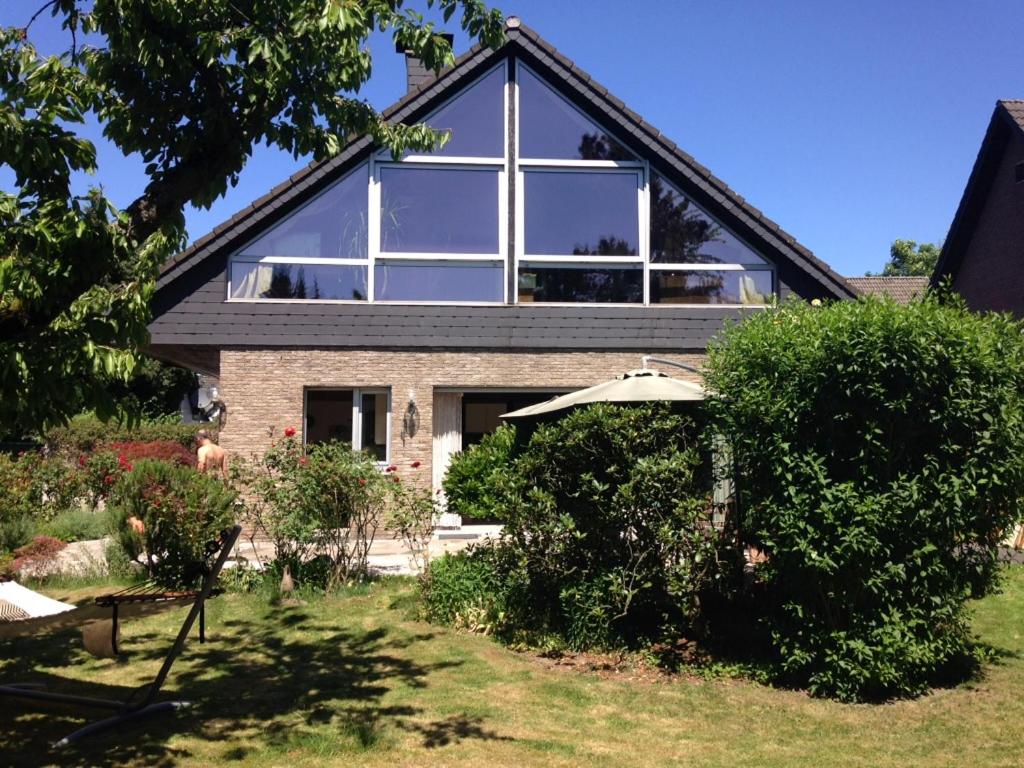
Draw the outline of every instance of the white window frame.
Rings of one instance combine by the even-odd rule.
[[[304,387],[303,402],[304,409],[302,442],[304,448],[308,447],[309,392],[352,392],[352,433],[350,442],[353,451],[362,451],[362,428],[363,424],[362,399],[364,395],[386,395],[386,435],[385,456],[384,460],[377,460],[378,466],[385,467],[391,463],[392,449],[392,395],[390,387],[357,387],[335,386]]]
[[[526,70],[547,87],[545,78],[517,58],[515,85],[516,149],[515,221],[515,293],[510,303],[519,304],[518,289],[520,268],[525,263],[557,266],[561,264],[593,265],[597,267],[621,264],[643,265],[643,302],[602,302],[601,306],[635,307],[648,304],[649,282],[646,265],[649,248],[648,163],[643,160],[599,160],[536,158],[521,158],[518,143],[522,134],[520,96],[521,71]],[[633,174],[637,181],[637,252],[636,256],[608,255],[535,254],[525,252],[525,174],[537,172],[583,172],[599,174]],[[619,137],[565,100],[582,117],[598,126],[611,138],[625,146]],[[549,306],[574,306],[579,304],[563,302],[523,302],[528,305]],[[565,98],[552,89],[559,98]]]
[[[507,59],[478,76],[480,81],[500,69],[504,70],[502,93],[502,140],[503,154],[499,157],[442,156],[430,154],[412,154],[395,160],[387,150],[378,150],[370,158],[369,236],[370,276],[370,302],[391,305],[395,304],[473,306],[479,305],[498,306],[508,303],[508,235],[509,99],[508,94],[509,64]],[[497,171],[498,249],[496,253],[383,252],[380,247],[381,219],[381,192],[380,171],[385,168],[403,166],[412,165],[443,169],[481,170],[492,169]],[[404,261],[419,262],[489,262],[502,268],[502,284],[501,299],[496,301],[459,301],[437,300],[410,301],[406,300],[390,301],[377,299],[374,284],[376,263]],[[430,113],[435,114],[462,94],[455,94]],[[430,114],[423,121],[429,121]]]

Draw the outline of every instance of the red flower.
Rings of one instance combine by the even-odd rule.
[[[401,481],[400,476],[399,478],[396,474],[394,477],[393,475],[393,482],[398,483],[402,482]]]
[[[299,464],[303,466],[304,466],[308,465],[309,461],[308,457],[304,456],[299,459]]]
[[[411,466],[413,469],[417,468],[421,466],[421,462],[417,460],[417,461],[412,462]]]
[[[79,456],[78,461],[79,466],[81,467],[85,467],[86,465],[86,460],[85,456]]]
[[[394,472],[398,469],[396,465],[392,464],[391,464],[384,470],[388,473]]]
[[[106,475],[104,478],[104,483],[107,485],[112,485],[114,482],[114,478],[110,475]]]
[[[366,479],[362,478],[358,478],[358,482],[360,486],[365,486],[367,483]]]
[[[293,427],[287,427],[284,431],[284,436],[287,438],[294,437],[296,433],[296,429]]]

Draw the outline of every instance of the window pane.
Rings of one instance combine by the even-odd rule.
[[[534,172],[524,173],[525,225],[525,248],[527,254],[560,255],[637,255],[639,235],[637,177],[634,173],[614,173],[587,171],[561,172]]]
[[[765,260],[708,216],[689,199],[669,185],[659,175],[652,173],[650,183],[651,229],[651,261],[659,263],[756,264],[768,264]]]
[[[236,261],[231,264],[231,297],[251,299],[284,299],[307,300],[326,299],[367,300],[367,267],[360,265],[316,265],[260,263]]]
[[[367,258],[368,171],[366,165],[362,165],[317,198],[283,220],[242,251],[242,255],[263,256]]]
[[[707,304],[766,304],[772,300],[772,271],[728,271],[700,270],[686,271],[652,270],[650,274],[651,284],[650,299],[652,303]]]
[[[563,302],[586,303],[602,302],[623,303],[638,303],[643,301],[643,267],[607,267],[595,265],[543,265],[525,264],[520,267],[518,278],[518,298],[520,302]]]
[[[502,265],[489,262],[400,262],[378,263],[375,267],[375,300],[406,301],[456,301],[501,302],[504,298],[503,284],[504,272]]]
[[[306,443],[311,444],[332,441],[340,441],[352,444],[353,438],[353,392],[349,390],[310,390],[307,394]]]
[[[455,253],[471,253],[486,254],[498,252],[498,172],[491,170],[474,170],[423,168],[406,165],[402,167],[385,167],[380,170],[382,193],[381,229],[381,250],[387,252]]]
[[[387,423],[388,397],[386,393],[369,393],[361,395],[361,421],[362,425],[361,444],[361,449],[371,454],[379,461],[387,461]]]
[[[424,120],[431,128],[451,130],[450,139],[443,148],[433,154],[441,156],[486,157],[504,158],[504,101],[505,69],[504,65],[481,79],[447,105]]]
[[[635,160],[634,155],[535,76],[521,66],[518,71],[519,109],[519,154],[525,158],[614,160]]]

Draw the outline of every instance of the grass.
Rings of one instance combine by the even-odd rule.
[[[274,606],[258,595],[225,595],[209,604],[208,644],[191,643],[173,671],[164,694],[188,697],[196,706],[180,715],[130,726],[67,753],[52,753],[44,746],[85,721],[75,710],[55,709],[42,713],[4,702],[0,728],[0,764],[110,766],[478,766],[731,766],[1020,766],[1022,757],[1019,728],[1024,714],[1024,567],[1014,567],[1007,572],[1006,591],[976,605],[974,630],[1000,657],[978,681],[912,700],[880,705],[844,705],[742,681],[677,679],[655,683],[629,675],[598,675],[568,670],[504,648],[484,637],[461,634],[408,619],[410,582],[395,580],[290,607]],[[45,682],[52,689],[94,696],[118,695],[151,679],[183,616],[176,612],[124,625],[124,660],[95,660],[83,653],[75,634],[0,643],[0,679]],[[69,582],[47,591],[61,599],[83,599],[98,589]]]

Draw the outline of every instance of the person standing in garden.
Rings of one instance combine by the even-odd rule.
[[[227,479],[227,455],[225,450],[213,442],[210,433],[203,428],[196,433],[197,453],[197,469],[201,472],[219,472],[223,479]]]

